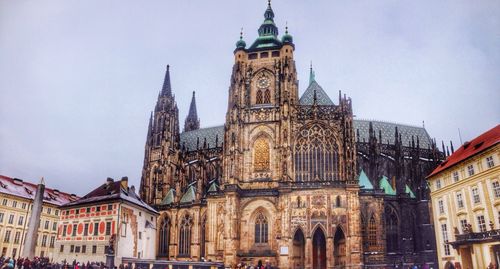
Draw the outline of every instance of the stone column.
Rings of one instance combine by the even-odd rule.
[[[38,230],[40,223],[41,219],[40,218],[42,209],[43,201],[43,196],[45,187],[44,183],[44,179],[42,178],[40,183],[38,184],[36,193],[33,202],[33,206],[31,212],[27,231],[25,239],[26,238],[22,254],[22,257],[29,258],[31,261],[35,256],[35,252]]]

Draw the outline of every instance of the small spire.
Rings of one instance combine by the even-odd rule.
[[[310,70],[309,85],[311,85],[314,81],[315,83],[315,73],[313,69],[312,62],[311,60],[310,66]]]
[[[243,38],[243,26],[240,31],[240,40],[244,39]]]
[[[160,96],[161,95],[170,97],[172,96],[171,87],[170,76],[169,69],[169,65],[167,65],[164,81]]]
[[[288,34],[288,24],[286,20],[285,33],[286,34]]]
[[[186,118],[184,127],[184,131],[188,131],[195,130],[199,129],[200,125],[200,123],[199,119],[197,115],[196,101],[195,96],[195,91],[193,91],[192,99],[190,105],[188,116]]]
[[[40,183],[40,185],[45,185],[45,182],[44,177],[42,177]]]

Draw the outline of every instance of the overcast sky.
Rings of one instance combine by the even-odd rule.
[[[148,119],[162,85],[166,65],[171,64],[172,85],[180,111],[180,123],[184,122],[192,91],[196,90],[201,127],[221,125],[224,121],[234,48],[242,26],[248,46],[254,41],[268,1],[104,1],[100,0],[76,1],[67,0],[41,1],[0,0],[0,174],[37,182],[43,175],[49,187],[83,195],[109,177],[128,176],[132,184],[139,185],[143,161]],[[357,118],[375,119],[421,126],[423,120],[431,137],[459,144],[458,127],[461,131],[463,141],[470,139],[500,123],[500,1],[306,1],[274,0],[275,21],[282,35],[287,21],[296,46],[295,56],[302,94],[307,83],[309,63],[313,62],[317,81],[335,101],[339,89],[351,97]]]

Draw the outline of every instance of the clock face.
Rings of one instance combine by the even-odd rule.
[[[265,88],[269,87],[270,83],[269,79],[265,77],[263,77],[258,80],[257,85],[260,88]]]

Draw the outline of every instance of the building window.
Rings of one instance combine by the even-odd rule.
[[[87,207],[86,209],[86,213],[90,213],[91,211],[90,207]]]
[[[454,182],[458,182],[459,180],[459,175],[458,171],[454,171],[456,172],[452,172],[454,173],[452,174]]]
[[[22,209],[26,209],[26,205],[28,205],[26,203],[22,203],[22,207],[21,205]]]
[[[14,216],[12,213],[9,217],[8,222],[8,224],[13,224],[14,220]]]
[[[19,226],[23,225],[24,221],[24,216],[19,216],[18,221],[18,225],[21,225]]]
[[[441,179],[437,179],[436,182],[436,189],[440,189],[441,187]]]
[[[445,224],[441,224],[442,236],[444,244],[444,254],[447,256],[451,255],[450,254],[450,249],[449,244],[447,244],[449,239],[448,238],[447,225]]]
[[[468,174],[469,176],[473,176],[475,172],[474,171],[474,167],[473,165],[469,165],[468,167],[467,165]]]
[[[392,208],[386,208],[386,237],[387,251],[390,252],[394,252],[398,251],[399,241],[398,243],[399,238],[398,227],[398,218],[396,213],[394,209]]]
[[[99,223],[97,222],[95,222],[94,225],[94,230],[93,228],[94,232],[94,236],[97,236],[98,234],[99,227]]]
[[[113,205],[111,204],[110,203],[107,207],[107,210],[110,211],[113,209]]]
[[[3,199],[2,204],[4,206],[8,205],[7,204],[7,199]]]
[[[76,236],[77,230],[77,224],[73,224],[72,235],[72,236]]]
[[[263,104],[263,95],[262,90],[258,90],[256,93],[256,104]]]
[[[182,256],[189,256],[190,254],[191,238],[191,230],[192,222],[190,216],[186,214],[183,218],[181,222],[180,228],[179,247],[179,255]]]
[[[79,246],[75,246],[75,253],[80,253],[80,251],[81,247]]]
[[[486,226],[485,219],[483,215],[478,215],[477,218],[478,227],[481,233],[482,232],[486,232]]]
[[[65,236],[66,236],[67,229],[67,225],[64,225],[63,228],[62,235]]]
[[[264,92],[264,98],[263,102],[266,104],[270,104],[271,102],[271,93],[269,89],[266,89]]]
[[[462,231],[462,233],[465,233],[466,229],[467,231],[468,224],[466,219],[462,219],[460,220],[460,224]]]
[[[339,169],[337,144],[332,132],[329,128],[323,128],[319,123],[306,128],[301,129],[294,145],[294,166],[296,178],[297,181],[333,181],[338,179],[338,173]]]
[[[64,251],[64,245],[60,245],[60,253],[63,253]]]
[[[3,223],[4,213],[2,212],[0,212],[0,223]]]
[[[166,216],[163,220],[160,226],[159,251],[159,256],[164,257],[168,257],[169,255],[170,232],[170,221],[168,217]]]
[[[12,231],[8,230],[5,232],[4,238],[4,242],[6,243],[9,243],[10,242],[10,238],[11,232]]]
[[[105,235],[111,235],[111,222],[106,222],[106,226]]]
[[[17,201],[13,201],[12,203],[12,207],[15,208],[17,207]]]
[[[478,188],[477,187],[473,187],[472,189],[473,199],[474,203],[477,204],[481,202],[481,201]]]
[[[20,232],[16,232],[15,235],[14,240],[14,244],[18,244],[20,241]]]
[[[52,248],[54,248],[55,240],[55,236],[51,236],[50,241],[49,247]]]
[[[499,181],[495,181],[491,183],[493,184],[492,185],[495,198],[500,198],[500,185]]]
[[[85,223],[84,226],[84,234],[82,235],[87,236],[88,235],[89,225],[89,223]]]
[[[92,247],[92,254],[96,254],[97,252],[97,247],[98,246],[94,245]]]
[[[47,208],[47,213],[50,214],[51,214],[51,208]]]
[[[439,199],[441,200],[438,200],[438,204],[439,212],[440,214],[444,214],[444,205],[443,200]]]
[[[57,230],[57,222],[53,222],[52,230],[55,231]]]
[[[486,158],[487,166],[489,168],[495,167],[494,166],[495,164],[494,163],[493,156],[490,156]]]
[[[256,140],[254,144],[254,169],[256,172],[261,171],[267,171],[269,170],[270,158],[270,151],[269,144],[267,140],[267,139],[261,137]]]
[[[70,245],[70,253],[74,253],[75,248],[74,245]]]
[[[141,241],[142,237],[142,232],[139,232],[138,235],[138,237]]]
[[[101,208],[100,204],[99,206],[96,206],[96,212],[100,212]]]
[[[49,229],[49,226],[50,222],[49,221],[45,221],[44,229],[47,229],[45,230]]]
[[[377,229],[376,222],[374,216],[372,216],[369,221],[368,228],[368,244],[370,248],[373,247],[377,246]]]
[[[268,242],[268,222],[265,216],[261,213],[259,213],[256,218],[255,223],[255,243],[258,244],[267,244]]]
[[[460,192],[456,194],[457,203],[457,207],[459,208],[463,208],[464,206],[463,200],[462,193],[461,194]]]
[[[42,238],[41,246],[44,247],[46,247],[47,239],[47,235],[43,235]]]
[[[55,211],[55,215],[58,216],[59,214],[59,210],[56,209]]]
[[[86,245],[82,245],[81,249],[81,253],[86,253]]]

